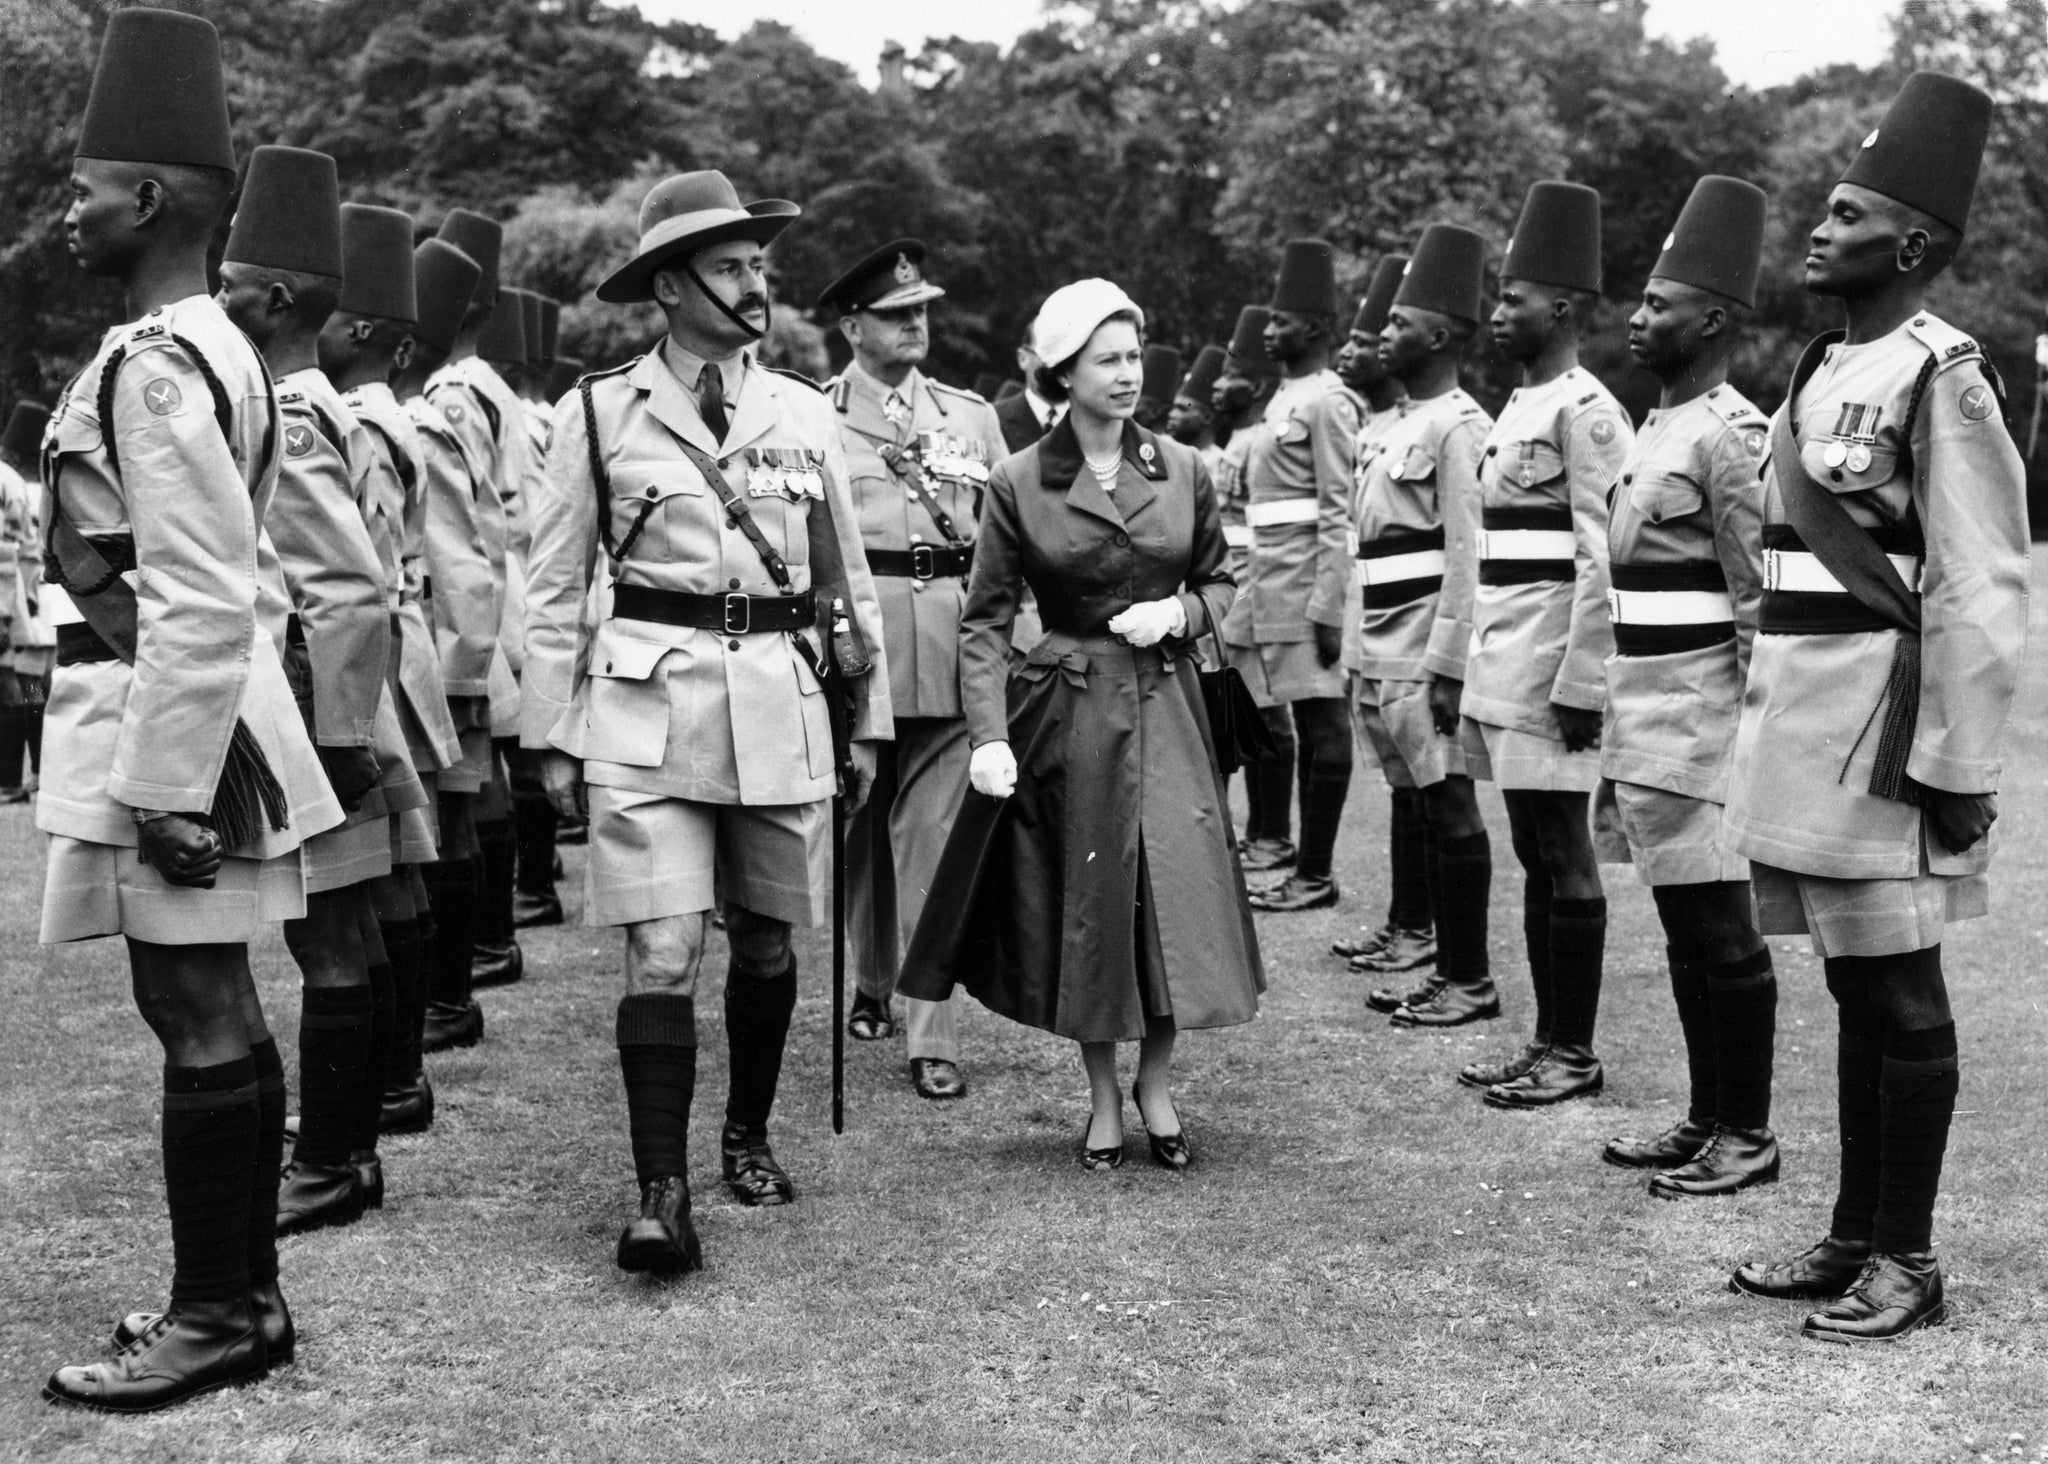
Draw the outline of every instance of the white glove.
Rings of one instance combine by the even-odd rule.
[[[1187,623],[1185,608],[1178,598],[1169,598],[1133,605],[1113,618],[1108,624],[1108,629],[1131,645],[1140,648],[1153,646],[1166,637],[1184,634]]]
[[[1017,780],[1017,763],[1007,741],[983,743],[972,751],[970,762],[970,783],[975,791],[995,798],[1007,798],[1014,792]]]

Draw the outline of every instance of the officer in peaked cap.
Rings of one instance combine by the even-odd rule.
[[[893,1030],[890,1008],[901,956],[914,930],[968,780],[969,742],[961,701],[959,624],[988,469],[1007,454],[997,415],[983,397],[938,383],[920,369],[929,349],[928,307],[945,292],[923,277],[924,245],[901,239],[869,253],[820,294],[819,309],[836,311],[853,360],[826,388],[835,409],[867,561],[881,605],[896,741],[881,747],[875,791],[847,828],[848,934],[857,990],[848,1028],[857,1038],[877,1039]],[[904,998],[912,1086],[924,1098],[962,1097],[957,994],[941,1003]]]
[[[647,356],[584,379],[554,412],[548,477],[534,508],[522,739],[545,754],[546,782],[560,812],[588,812],[587,924],[626,927],[625,987],[616,1030],[641,1203],[616,1252],[625,1270],[686,1270],[701,1264],[689,1207],[687,1136],[696,1060],[695,1000],[709,909],[722,898],[731,952],[724,993],[730,1076],[721,1141],[723,1179],[744,1205],[787,1204],[796,1189],[769,1145],[768,1126],[798,985],[791,927],[822,922],[835,782],[857,812],[892,728],[883,629],[833,402],[808,381],[761,366],[755,351],[771,325],[764,251],[800,211],[783,200],[743,204],[722,173],[700,172],[665,178],[643,200],[637,251],[597,289],[600,300],[659,304],[669,329]],[[837,756],[829,697],[843,695],[848,750]]]
[[[1607,495],[1633,439],[1629,421],[1608,390],[1578,363],[1579,340],[1592,321],[1600,290],[1600,197],[1595,190],[1563,181],[1533,184],[1501,266],[1501,298],[1490,320],[1495,345],[1522,368],[1522,386],[1510,396],[1487,441],[1482,473],[1482,516],[1472,646],[1463,681],[1439,671],[1432,701],[1446,726],[1459,706],[1469,772],[1501,787],[1524,871],[1524,926],[1536,1006],[1535,1030],[1519,1054],[1500,1064],[1472,1064],[1460,1076],[1499,1108],[1542,1106],[1598,1091],[1604,1078],[1592,1045],[1603,967],[1607,910],[1590,834],[1587,801],[1599,780],[1598,744],[1612,634],[1607,611]]]
[[[1805,258],[1806,290],[1843,301],[1848,333],[1818,338],[1800,360],[1767,442],[1763,528],[1766,582],[1735,746],[1728,819],[1735,852],[1748,858],[1764,933],[1807,933],[1822,959],[1839,1018],[1840,1185],[1826,1238],[1797,1258],[1742,1266],[1732,1284],[1757,1295],[1838,1298],[1803,1324],[1808,1337],[1846,1342],[1888,1339],[1942,1318],[1946,1302],[1930,1235],[1941,1164],[1958,1091],[1957,1042],[1940,956],[1946,923],[1983,913],[2003,740],[2021,667],[2027,612],[2027,522],[2022,465],[2004,422],[2000,386],[1975,341],[1925,309],[1926,291],[1960,248],[1994,105],[1984,93],[1949,76],[1912,74],[1833,191]]]
[[[1655,1170],[1650,1191],[1667,1198],[1729,1193],[1776,1177],[1779,1149],[1768,1125],[1776,991],[1769,950],[1755,928],[1746,861],[1730,848],[1723,828],[1730,759],[1763,582],[1759,464],[1767,441],[1767,420],[1727,380],[1729,363],[1754,300],[1767,211],[1763,190],[1736,178],[1700,178],[1665,243],[1628,328],[1631,353],[1661,382],[1661,393],[1623,465],[1610,509],[1611,604],[1616,654],[1610,661],[1595,830],[1604,860],[1631,863],[1657,900],[1692,1087],[1686,1116],[1652,1138],[1613,1140],[1602,1153],[1610,1164]]]
[[[1177,389],[1184,376],[1184,363],[1180,352],[1172,346],[1160,344],[1146,345],[1143,361],[1139,402],[1135,420],[1149,431],[1164,432]]]
[[[51,567],[76,616],[60,627],[38,827],[50,836],[41,937],[46,943],[124,936],[139,1009],[164,1047],[161,1141],[174,1261],[168,1308],[124,1322],[114,1357],[57,1370],[43,1390],[52,1402],[141,1413],[256,1378],[293,1355],[296,1337],[278,1282],[275,1218],[285,1115],[283,1071],[250,973],[246,945],[261,925],[305,913],[301,842],[343,819],[301,719],[280,658],[282,586],[261,529],[283,450],[274,391],[261,359],[209,294],[206,255],[235,179],[217,33],[204,19],[168,10],[131,7],[110,15],[72,171],[67,235],[80,266],[123,284],[129,321],[111,331],[57,406],[42,452]]]

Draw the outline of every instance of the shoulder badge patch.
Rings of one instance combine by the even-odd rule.
[[[452,423],[459,423],[464,420],[464,408],[458,403],[448,403],[442,410],[447,419]]]
[[[1971,387],[1965,391],[1960,399],[1960,409],[1964,418],[1971,421],[1983,421],[1992,416],[1995,409],[1995,400],[1988,386],[1980,384]]]
[[[177,384],[168,377],[160,377],[149,382],[144,389],[145,402],[152,415],[167,416],[178,411],[182,404],[182,394]]]
[[[1615,438],[1615,429],[1612,422],[1602,419],[1594,423],[1590,429],[1590,435],[1594,443],[1603,446],[1610,444]]]
[[[311,428],[303,424],[290,424],[284,432],[284,443],[286,454],[291,457],[301,457],[310,452],[313,446],[314,433]]]
[[[1761,457],[1764,452],[1767,440],[1767,435],[1762,429],[1754,429],[1747,432],[1744,436],[1744,447],[1753,456]]]

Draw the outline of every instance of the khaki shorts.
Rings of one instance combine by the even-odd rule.
[[[1255,704],[1263,710],[1278,705],[1267,682],[1266,667],[1257,647],[1230,644],[1225,646],[1226,664],[1237,669]]]
[[[1340,663],[1323,666],[1313,639],[1305,641],[1262,644],[1251,652],[1263,665],[1265,693],[1277,704],[1290,704],[1299,700],[1322,698],[1341,699],[1347,696],[1349,676]]]
[[[1730,848],[1724,832],[1724,806],[1676,792],[1627,782],[1603,780],[1594,797],[1593,820],[1596,855],[1602,863],[1633,863],[1640,883],[1649,886],[1744,881],[1751,875],[1748,861]]]
[[[300,847],[307,893],[320,893],[343,889],[390,873],[393,865],[391,818],[384,816],[330,830],[312,836]]]
[[[1981,917],[1989,912],[1988,881],[1983,874],[1953,877],[1928,874],[1893,880],[1848,880],[1798,873],[1752,861],[1751,874],[1760,930],[1764,935],[1808,935],[1815,954],[1824,957],[1868,957],[1901,954],[1939,945],[1948,923]]]
[[[212,890],[171,886],[151,867],[141,863],[136,848],[111,846],[50,834],[40,939],[45,945],[119,934],[162,945],[248,942],[264,925],[305,916],[306,890],[299,849],[267,860],[224,857]]]
[[[479,725],[462,729],[458,734],[461,753],[458,762],[440,773],[437,786],[440,792],[463,794],[476,794],[492,779],[493,751],[489,727]]]
[[[798,925],[817,925],[826,918],[830,871],[829,801],[765,806],[709,804],[603,786],[590,786],[584,922],[596,926],[623,925],[711,910],[720,898],[760,915]]]
[[[391,815],[388,820],[391,860],[394,866],[430,863],[438,860],[439,829],[436,814],[434,773],[427,773],[420,778],[429,796],[428,806]]]
[[[1449,776],[1467,774],[1467,756],[1457,740],[1438,733],[1430,710],[1428,681],[1362,681],[1355,715],[1362,743],[1369,743],[1392,787],[1428,787],[1442,782]]]
[[[1600,753],[1598,747],[1575,753],[1566,751],[1563,741],[1462,717],[1459,736],[1470,777],[1493,782],[1503,790],[1592,792],[1600,782]]]

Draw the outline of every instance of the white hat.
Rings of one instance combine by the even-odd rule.
[[[1033,350],[1048,367],[1057,366],[1075,356],[1105,319],[1124,311],[1135,313],[1141,327],[1144,313],[1117,284],[1100,278],[1090,278],[1072,283],[1053,292],[1044,302],[1032,326]]]

